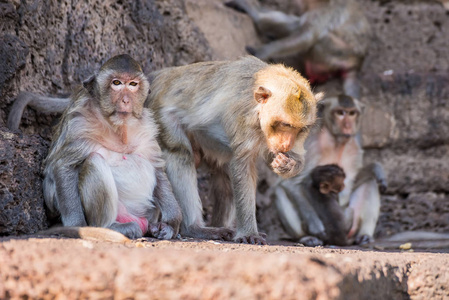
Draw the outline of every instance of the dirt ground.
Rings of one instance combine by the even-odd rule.
[[[357,248],[343,248],[328,247],[310,248],[291,243],[272,243],[268,246],[258,246],[212,241],[198,241],[187,239],[172,241],[160,241],[149,239],[134,241],[129,244],[122,244],[74,239],[23,237],[17,238],[10,237],[0,239],[0,299],[321,299],[449,299],[449,254],[422,251],[388,252]]]

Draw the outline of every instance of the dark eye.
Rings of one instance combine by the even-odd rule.
[[[354,116],[358,113],[355,111],[350,111],[349,114],[349,116]]]
[[[130,85],[132,86],[136,86],[139,84],[136,82],[130,82]]]
[[[114,83],[112,84],[117,86],[121,84],[122,83],[118,80],[115,80],[111,83]]]
[[[340,110],[336,110],[335,113],[340,116],[344,116],[345,112],[346,111]]]
[[[293,126],[287,123],[282,122],[279,124],[283,127],[287,127],[292,128]]]

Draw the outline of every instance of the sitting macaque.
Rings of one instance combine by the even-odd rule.
[[[26,93],[11,111],[9,124],[18,124],[24,107],[29,102],[40,103],[42,107],[52,112],[64,109],[64,103],[68,105],[54,133],[48,156],[45,161],[43,189],[45,201],[50,217],[59,219],[64,226],[77,227],[91,226],[108,228],[119,232],[129,238],[139,238],[146,234],[163,239],[171,239],[178,234],[182,216],[165,173],[162,152],[156,140],[158,128],[149,109],[143,106],[148,97],[150,85],[139,64],[128,55],[119,55],[108,60],[100,69],[98,73],[87,81],[74,93],[69,102],[66,98],[59,101],[52,98],[36,96]],[[75,233],[92,234],[93,230],[66,229],[62,228],[42,233],[47,234],[57,233],[71,236]],[[107,230],[98,230],[97,235],[110,235]]]
[[[362,103],[346,95],[340,95],[327,98],[320,102],[318,115],[320,122],[309,136],[305,145],[306,151],[306,166],[300,175],[290,179],[283,180],[275,189],[275,198],[280,217],[289,235],[294,239],[298,239],[306,234],[300,224],[305,223],[311,235],[319,237],[324,233],[324,227],[321,220],[313,211],[309,213],[308,205],[297,191],[298,187],[309,175],[315,167],[323,165],[336,164],[342,168],[346,174],[345,187],[339,194],[339,205],[345,209],[349,206],[353,211],[353,220],[346,238],[353,239],[358,244],[369,243],[373,241],[373,237],[380,210],[380,193],[386,190],[386,178],[382,166],[376,162],[363,166],[363,150],[360,144],[359,129],[362,110]],[[296,211],[303,211],[301,215]]]
[[[361,8],[355,0],[304,0],[306,9],[300,16],[290,15],[277,11],[260,8],[256,1],[246,0],[233,0],[226,3],[226,5],[249,15],[253,21],[260,34],[268,37],[271,41],[258,47],[247,47],[247,51],[263,60],[267,60],[292,55],[300,56],[303,64],[305,73],[311,84],[320,83],[336,76],[343,77],[344,81],[344,93],[356,98],[360,98],[360,87],[357,76],[359,70],[366,55],[371,37],[371,30],[370,25]]]

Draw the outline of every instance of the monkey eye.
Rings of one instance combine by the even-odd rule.
[[[355,111],[350,111],[349,114],[349,116],[354,116],[358,113]]]
[[[133,82],[128,83],[132,86],[137,86],[138,84],[138,83],[133,81]]]
[[[292,125],[287,123],[281,122],[280,124],[282,127],[286,127],[293,128],[293,126]]]
[[[346,112],[343,110],[336,110],[335,113],[339,116],[344,116]]]
[[[112,84],[117,86],[121,84],[122,83],[118,80],[114,80],[113,79]]]

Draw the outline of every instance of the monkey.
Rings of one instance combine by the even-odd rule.
[[[371,26],[356,0],[305,0],[307,9],[299,16],[289,15],[279,11],[264,9],[249,0],[232,0],[224,4],[239,11],[248,14],[254,23],[258,32],[268,37],[270,42],[257,47],[246,46],[247,51],[263,60],[268,60],[293,55],[300,55],[306,76],[312,84],[318,84],[326,81],[332,77],[342,77],[344,93],[360,100],[360,86],[358,74],[367,53],[372,34]]]
[[[203,62],[186,66],[166,68],[149,74],[153,89],[149,97],[148,106],[153,112],[160,129],[158,138],[166,163],[166,173],[182,212],[181,235],[194,238],[230,240],[243,243],[266,244],[265,238],[258,233],[255,214],[256,172],[256,158],[262,156],[275,173],[286,178],[296,175],[303,169],[305,151],[303,145],[309,131],[316,119],[317,102],[323,97],[322,93],[313,93],[308,81],[297,72],[280,64],[270,65],[250,55],[234,61]],[[206,227],[202,215],[202,204],[198,193],[196,167],[201,163],[209,167],[211,172],[211,190],[210,198],[214,204],[211,227]],[[52,99],[52,104],[44,96],[19,94],[19,109],[11,108],[8,124],[17,124],[27,103],[38,109],[54,112],[64,106],[66,99]],[[236,221],[236,232],[230,228]]]
[[[288,234],[294,239],[298,239],[306,234],[302,228],[302,223],[306,224],[311,235],[318,237],[322,236],[325,231],[324,225],[315,212],[307,205],[302,205],[305,201],[298,192],[294,192],[316,166],[331,164],[337,164],[344,170],[346,177],[344,182],[345,187],[339,194],[339,203],[342,208],[351,208],[353,212],[352,223],[347,238],[358,244],[370,243],[374,240],[373,235],[380,211],[380,192],[385,192],[387,185],[387,180],[382,166],[378,163],[373,163],[363,166],[363,150],[360,144],[360,117],[364,108],[361,102],[347,95],[340,95],[336,96],[330,96],[320,102],[318,109],[319,120],[316,126],[309,136],[305,144],[306,153],[304,170],[301,174],[292,178],[283,180],[274,188],[273,194],[278,212]],[[297,203],[298,208],[294,207],[292,203]],[[295,212],[300,211],[301,215]]]
[[[344,246],[348,245],[347,232],[349,231],[352,209],[348,208],[346,211],[338,204],[338,193],[342,191],[344,187],[345,174],[342,168],[335,164],[316,166],[307,177],[298,187],[293,193],[298,193],[298,201],[306,203],[302,205],[299,203],[299,207],[306,205],[315,212],[317,216],[324,226],[324,233],[319,238],[312,235],[309,231],[306,224],[303,225],[306,236],[302,237],[299,242],[307,246],[319,246],[325,244]],[[299,215],[308,211],[299,211]]]
[[[103,65],[96,74],[86,81],[75,91],[54,132],[48,155],[44,162],[44,172],[43,189],[45,202],[50,218],[58,218],[65,227],[105,227],[119,232],[131,239],[139,238],[148,233],[157,238],[170,239],[178,234],[182,216],[179,208],[164,170],[164,163],[161,150],[156,139],[158,129],[151,112],[144,104],[148,99],[150,85],[139,64],[127,54],[112,57]],[[62,105],[50,105],[58,101],[44,98],[30,101],[45,103],[47,108],[53,111],[61,109]],[[10,116],[11,124],[16,124],[16,115]],[[68,102],[64,100],[59,103]]]
[[[304,163],[304,142],[309,130],[316,118],[316,105],[322,94],[313,94],[308,81],[297,72],[280,64],[270,65],[252,56],[246,56],[234,61],[219,61],[198,63],[186,66],[167,68],[151,74],[153,88],[149,102],[160,128],[159,142],[164,152],[167,175],[172,185],[173,191],[181,207],[183,218],[180,231],[183,236],[210,239],[231,239],[237,242],[256,244],[266,244],[266,240],[258,233],[255,212],[255,201],[257,172],[256,167],[256,159],[261,155],[275,173],[286,178],[296,175],[302,170]],[[211,169],[211,197],[215,203],[212,215],[212,227],[206,227],[202,215],[202,207],[197,187],[197,175],[195,167],[198,158]],[[230,231],[229,227],[236,217],[236,232]]]

